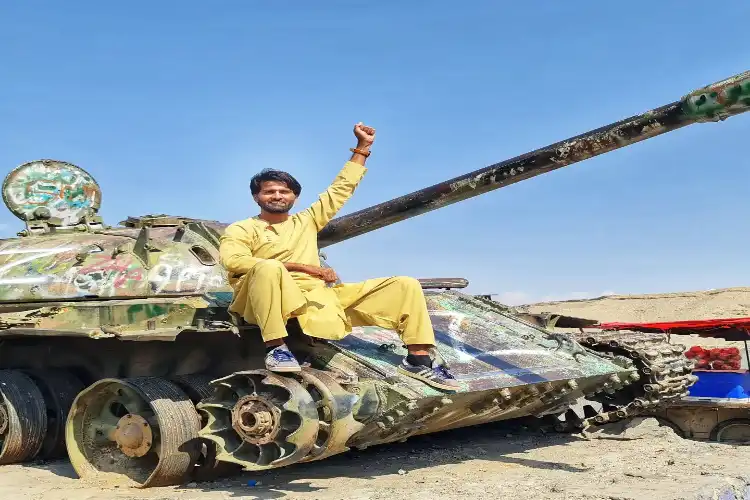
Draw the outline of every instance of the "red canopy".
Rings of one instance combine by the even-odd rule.
[[[597,326],[604,330],[622,330],[667,332],[677,334],[695,334],[703,336],[724,338],[728,340],[741,340],[750,339],[750,317],[736,318],[663,322],[630,323],[620,322],[601,323]]]

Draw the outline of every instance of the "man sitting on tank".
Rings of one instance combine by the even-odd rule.
[[[398,367],[398,371],[442,390],[453,391],[459,384],[435,354],[435,338],[421,285],[416,279],[401,276],[366,280],[361,282],[336,284],[337,276],[333,269],[320,267],[317,234],[335,215],[350,197],[366,172],[365,164],[375,137],[375,129],[359,123],[354,128],[357,144],[350,159],[324,193],[309,207],[293,215],[289,213],[301,191],[301,185],[289,173],[266,169],[252,177],[250,188],[253,198],[260,208],[260,214],[234,223],[227,227],[221,239],[220,258],[222,265],[227,269],[234,296],[229,311],[243,317],[245,321],[259,326],[266,346],[266,369],[276,372],[300,372],[300,365],[285,343],[287,320],[296,317],[304,334],[322,339],[337,340],[349,334],[353,326],[371,325],[396,330],[407,347],[408,353]]]

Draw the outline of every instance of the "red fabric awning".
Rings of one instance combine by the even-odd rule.
[[[606,330],[621,330],[663,332],[679,334],[697,334],[703,336],[719,337],[723,338],[732,337],[732,340],[739,340],[750,339],[750,317],[736,318],[701,320],[690,320],[686,321],[630,323],[620,322],[600,323],[597,327]]]

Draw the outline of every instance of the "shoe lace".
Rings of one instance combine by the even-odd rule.
[[[274,351],[273,351],[272,355],[275,360],[281,362],[294,360],[294,357],[292,353],[286,350],[279,349]]]
[[[433,368],[433,370],[438,374],[444,378],[449,379],[455,379],[455,378],[444,366],[440,365]]]

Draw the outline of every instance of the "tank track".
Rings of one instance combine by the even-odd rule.
[[[602,391],[595,394],[588,394],[563,412],[556,415],[556,430],[566,431],[620,421],[653,410],[667,402],[686,396],[689,388],[698,378],[691,373],[695,363],[684,356],[685,345],[669,344],[665,335],[661,334],[627,331],[578,332],[572,336],[583,346],[624,367],[636,367],[639,378],[626,386],[615,382],[605,385]]]

